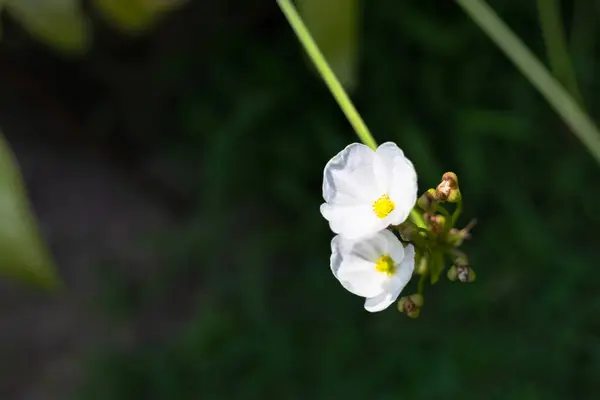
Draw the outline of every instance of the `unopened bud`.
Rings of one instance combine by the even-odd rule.
[[[416,267],[415,269],[415,273],[419,275],[423,275],[427,272],[429,268],[428,263],[429,265],[429,256],[428,252],[423,254],[419,255],[418,254],[415,260]]]
[[[463,232],[463,231],[456,228],[453,228],[449,231],[448,238],[449,243],[456,247],[457,247],[461,246],[464,240],[470,238],[470,234],[466,233]]]
[[[458,180],[457,175],[453,172],[447,172],[443,174],[442,178],[442,182],[448,182],[450,186],[450,187],[455,189],[458,188]]]
[[[414,294],[409,296],[401,298],[398,303],[398,311],[405,313],[408,317],[412,318],[416,318],[419,316],[421,308],[424,303],[424,297],[420,294]]]
[[[429,216],[428,221],[431,230],[434,234],[438,234],[443,233],[446,222],[446,218],[442,215]]]
[[[454,203],[459,201],[461,197],[460,192],[458,188],[458,179],[455,173],[451,172],[448,172],[443,175],[441,182],[436,189],[436,198],[440,201],[446,201]]]
[[[405,221],[405,222],[397,226],[396,227],[402,239],[406,241],[411,241],[413,236],[416,232],[416,227],[409,221]]]
[[[453,282],[457,280],[458,270],[457,272],[457,267],[454,265],[453,265],[448,269],[447,274],[447,276],[449,280]]]
[[[474,271],[467,265],[462,265],[453,265],[448,271],[447,276],[450,281],[455,281],[457,280],[463,283],[471,283],[475,281],[476,275]]]
[[[436,190],[432,188],[428,190],[422,195],[421,195],[417,201],[417,205],[422,209],[427,212],[435,212],[437,207],[438,203],[436,195]]]
[[[462,229],[452,228],[449,233],[448,239],[449,243],[456,247],[461,246],[464,240],[471,238],[470,230],[474,227],[476,223],[476,219],[472,219],[466,227]]]
[[[461,193],[459,189],[452,189],[449,194],[446,201],[450,203],[457,203],[462,200],[462,198]]]

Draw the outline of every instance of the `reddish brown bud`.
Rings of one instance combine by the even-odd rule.
[[[437,186],[436,191],[436,198],[440,201],[448,201],[454,203],[460,200],[460,192],[458,188],[458,179],[455,173],[451,172],[448,172],[443,175],[441,183]]]
[[[429,217],[428,221],[431,231],[435,234],[439,234],[443,232],[445,227],[446,222],[446,218],[442,215],[435,215],[430,217]]]
[[[411,318],[416,318],[419,316],[421,307],[423,306],[424,302],[423,296],[420,294],[414,294],[409,296],[401,298],[398,303],[398,310],[404,313]]]
[[[463,283],[471,283],[475,281],[476,275],[474,271],[467,265],[460,264],[458,265],[453,265],[448,271],[447,275],[449,280],[454,281],[458,280]]]
[[[422,195],[417,201],[417,205],[422,209],[427,212],[434,212],[437,207],[438,203],[436,195],[436,189],[431,188]]]

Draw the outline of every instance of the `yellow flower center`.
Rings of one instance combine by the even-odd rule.
[[[378,272],[385,273],[390,276],[394,274],[395,270],[395,265],[394,260],[387,254],[385,255],[381,256],[376,263],[375,267]]]
[[[381,219],[385,218],[387,216],[394,210],[395,206],[394,202],[390,198],[387,194],[384,194],[373,203],[373,210],[377,217]]]

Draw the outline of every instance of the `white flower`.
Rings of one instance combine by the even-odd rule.
[[[331,243],[332,252],[331,259],[331,268],[334,275],[347,290],[356,295],[366,298],[364,308],[370,312],[382,311],[394,302],[411,278],[414,268],[415,249],[411,244],[404,248],[401,242],[388,230],[383,230],[370,237],[356,241],[336,234]]]
[[[328,221],[333,232],[353,239],[371,235],[389,226],[400,224],[406,220],[417,200],[417,175],[413,165],[404,155],[403,151],[394,143],[388,142],[379,146],[376,151],[363,144],[354,143],[348,146],[329,161],[324,169],[323,196],[325,202],[320,209],[322,214]]]

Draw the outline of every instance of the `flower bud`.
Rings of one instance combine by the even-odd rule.
[[[442,182],[448,182],[450,186],[450,187],[455,189],[458,188],[458,179],[456,174],[452,172],[447,172],[443,174],[442,178]]]
[[[477,221],[474,219],[469,222],[467,226],[462,229],[452,228],[449,232],[448,239],[448,243],[456,247],[460,247],[465,239],[471,239],[471,230],[475,225]]]
[[[417,205],[422,209],[427,212],[433,212],[437,209],[438,201],[436,195],[436,190],[432,188],[426,191],[423,195],[421,195],[417,201]]]
[[[458,186],[458,179],[455,173],[451,172],[448,172],[443,175],[441,182],[436,189],[436,196],[435,196],[438,200],[443,202],[447,201],[453,203],[460,201],[461,195]]]
[[[399,300],[398,305],[398,311],[405,313],[408,317],[412,318],[416,318],[420,315],[420,310],[424,303],[424,297],[420,294],[414,294],[409,296],[403,297]]]
[[[411,222],[407,220],[401,224],[395,227],[403,240],[407,241],[411,241],[413,237],[413,235],[417,233],[416,228]]]
[[[421,275],[425,274],[428,271],[429,267],[429,254],[427,253],[422,254],[418,253],[416,258],[415,259],[415,265],[416,263],[415,272],[416,274]]]
[[[442,215],[433,215],[428,218],[428,222],[431,230],[436,235],[441,233],[445,230],[444,229],[446,222],[446,218]]]
[[[460,247],[465,239],[470,239],[471,237],[470,233],[464,230],[459,230],[456,228],[452,228],[449,233],[448,238],[448,242],[452,245],[456,247]]]
[[[462,198],[461,193],[459,189],[452,189],[449,194],[447,198],[447,202],[452,203],[457,203],[462,200]]]
[[[453,282],[457,280],[458,273],[457,268],[455,265],[453,265],[448,269],[447,274],[447,276],[449,280]]]
[[[460,265],[454,265],[448,270],[447,274],[449,281],[455,281],[457,280],[463,283],[471,283],[475,281],[476,275],[474,271],[467,265],[463,265],[459,264]]]

